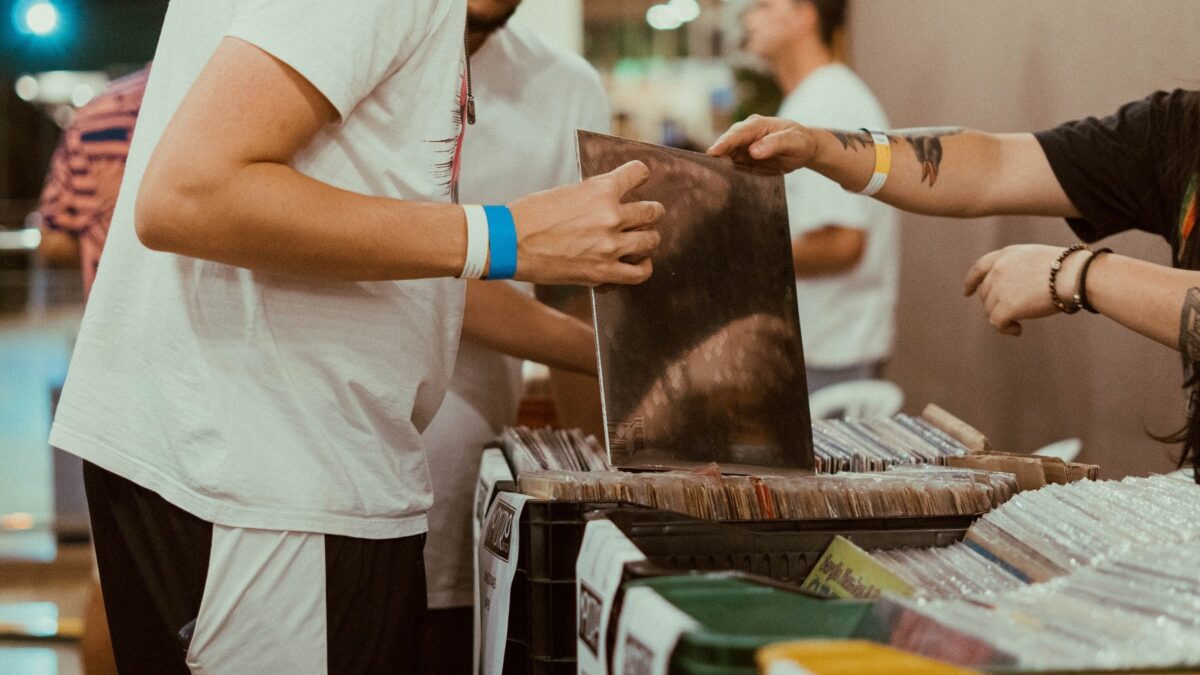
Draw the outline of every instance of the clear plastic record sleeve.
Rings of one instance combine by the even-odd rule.
[[[705,463],[813,470],[814,459],[783,174],[742,167],[727,160],[580,130],[577,137],[581,176],[585,179],[611,171],[632,160],[640,160],[650,168],[649,181],[626,194],[625,201],[654,200],[663,203],[667,214],[656,226],[663,239],[653,258],[654,272],[649,281],[637,286],[603,286],[592,291],[607,449],[614,467],[670,468]]]

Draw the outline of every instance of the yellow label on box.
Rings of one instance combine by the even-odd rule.
[[[837,536],[821,557],[803,585],[804,590],[827,597],[868,599],[877,598],[884,592],[902,596],[911,596],[914,589],[905,581],[873,558],[865,551],[846,538]]]

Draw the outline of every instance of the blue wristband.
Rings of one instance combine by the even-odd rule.
[[[483,205],[488,222],[490,262],[487,277],[490,280],[512,279],[516,273],[517,263],[517,239],[514,220],[508,207],[501,205]]]

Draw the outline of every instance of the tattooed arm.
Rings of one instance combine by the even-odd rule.
[[[1086,289],[1089,301],[1097,311],[1127,328],[1180,351],[1186,361],[1200,361],[1200,272],[1176,269],[1114,254],[1106,254],[1095,260],[1089,268]],[[1018,245],[992,252],[977,260],[964,282],[967,295],[978,294],[991,323],[1003,334],[1020,335],[1023,321],[1059,313],[1049,298],[1047,283],[1050,266],[1062,251],[1061,247],[1034,245]],[[1067,300],[1076,293],[1080,269],[1089,254],[1077,253],[1068,257],[1059,273],[1058,291],[1061,299]]]
[[[893,150],[892,168],[887,183],[875,197],[901,209],[933,215],[965,217],[1005,214],[1022,214],[1070,217],[1079,215],[1058,183],[1037,140],[1030,134],[992,134],[954,128],[896,130],[888,133]],[[708,153],[786,171],[809,168],[828,177],[850,190],[859,191],[866,185],[873,172],[875,153],[870,135],[860,131],[844,131],[809,128],[787,120],[754,116],[730,128],[712,147]]]

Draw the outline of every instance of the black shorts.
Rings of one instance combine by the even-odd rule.
[[[123,675],[162,675],[187,672],[238,675],[244,673],[408,673],[418,669],[421,626],[427,609],[423,558],[425,534],[381,541],[311,533],[231,528],[206,522],[172,505],[157,494],[89,463],[84,463],[84,478],[104,599],[118,670]]]

